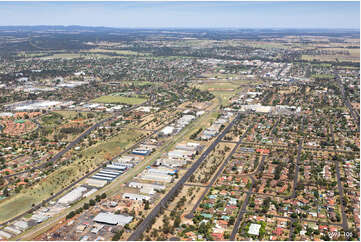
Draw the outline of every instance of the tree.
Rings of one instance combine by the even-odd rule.
[[[9,196],[9,192],[7,187],[6,186],[3,190],[3,194],[6,198],[7,197]]]
[[[174,226],[176,228],[178,228],[180,226],[181,220],[180,216],[177,216],[174,221],[173,227]]]
[[[87,203],[86,202],[83,206],[84,211],[85,210],[89,209],[89,204]]]
[[[144,204],[144,209],[147,210],[150,208],[149,202],[150,201],[146,200],[144,202],[145,206]]]
[[[69,219],[75,216],[75,212],[73,211],[71,211],[66,217],[66,219]]]
[[[117,233],[112,237],[112,241],[119,241],[121,236],[119,235],[121,234]]]
[[[92,198],[89,202],[90,207],[91,206],[94,206],[96,203]]]
[[[229,220],[229,225],[233,225],[235,221],[235,217],[233,216],[231,216]]]
[[[164,223],[163,226],[163,233],[166,234],[170,233],[170,230],[169,223]]]

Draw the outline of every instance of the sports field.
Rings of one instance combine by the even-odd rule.
[[[106,96],[102,96],[91,101],[93,102],[102,103],[125,104],[134,105],[141,104],[147,101],[145,100],[147,99],[135,97],[131,97],[115,96],[108,95]]]

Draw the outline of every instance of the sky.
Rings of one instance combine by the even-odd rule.
[[[279,28],[360,28],[360,2],[287,2],[283,1],[273,2],[31,2],[0,2],[0,25],[4,26],[23,25],[68,25],[99,26],[129,28],[161,28],[165,27],[178,28]]]

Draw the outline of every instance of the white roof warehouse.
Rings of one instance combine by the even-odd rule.
[[[102,223],[112,225],[119,225],[124,226],[132,221],[133,217],[132,216],[128,216],[117,214],[100,212],[96,217],[95,216],[93,220],[98,223]]]

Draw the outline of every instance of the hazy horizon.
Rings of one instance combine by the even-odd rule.
[[[150,29],[159,28],[221,28],[244,29],[360,29],[360,2],[0,2],[0,26],[79,26],[125,28],[146,28]]]
[[[178,29],[192,29],[197,30],[208,29],[213,30],[211,29],[218,30],[216,29],[222,30],[222,29],[226,30],[230,29],[237,30],[352,30],[352,31],[356,30],[360,30],[360,28],[352,27],[348,27],[340,28],[342,27],[334,28],[328,28],[324,27],[324,28],[320,27],[314,28],[308,27],[310,28],[284,27],[255,27],[251,28],[241,27],[180,27],[126,27],[118,27],[106,26],[98,25],[100,26],[75,25],[53,25],[49,24],[47,25],[41,24],[37,25],[1,25],[0,23],[0,27],[55,27],[73,27],[96,28],[102,28],[125,29],[150,29],[148,30],[159,29],[171,30],[173,29],[177,30]]]

